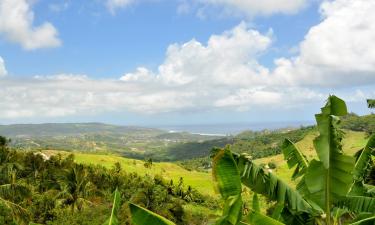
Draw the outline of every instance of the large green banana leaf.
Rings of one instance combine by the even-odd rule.
[[[249,223],[252,225],[285,225],[279,221],[276,220],[272,218],[255,211],[252,210],[249,214]]]
[[[118,225],[119,223],[117,216],[119,210],[121,206],[121,199],[120,194],[117,188],[114,193],[114,196],[112,209],[110,217],[108,219],[103,225]]]
[[[344,134],[338,127],[340,121],[338,117],[339,116],[347,115],[347,111],[345,102],[335,96],[330,96],[324,108],[322,108],[321,113],[316,115],[317,124],[320,134],[314,141],[314,146],[320,161],[314,160],[309,164],[303,181],[306,186],[307,187],[303,189],[308,191],[308,193],[304,193],[308,198],[317,204],[326,211],[327,218],[329,217],[332,204],[345,197],[352,183],[352,177],[351,173],[354,166],[354,157],[343,155],[341,142]]]
[[[372,156],[375,155],[375,134],[373,134],[369,139],[364,149],[361,150],[354,167],[353,175],[354,181],[349,191],[348,195],[372,195],[373,190],[373,186],[364,184],[364,179],[367,174],[368,170],[372,169],[371,168],[372,162]]]
[[[292,188],[287,184],[272,173],[269,172],[254,163],[250,157],[244,154],[240,155],[236,154],[233,154],[237,163],[241,176],[242,183],[248,187],[253,191],[257,193],[265,196],[271,200],[277,201],[286,205],[291,211],[298,212],[302,212],[313,213],[320,210],[317,208],[313,208],[307,201],[303,199],[302,195]]]
[[[375,216],[374,214],[364,213],[362,214],[361,214],[355,218],[355,220],[349,225],[374,225],[375,223]]]
[[[366,172],[368,168],[371,164],[370,163],[372,160],[372,156],[375,155],[375,134],[373,134],[369,139],[365,147],[361,153],[355,164],[354,171],[353,173],[355,181],[362,181]]]
[[[371,197],[359,196],[348,196],[339,202],[339,204],[340,206],[346,208],[350,211],[357,213],[371,213],[375,214],[375,198]]]
[[[213,160],[213,164],[212,173],[215,186],[220,193],[223,198],[226,199],[231,196],[235,196],[240,195],[242,191],[241,178],[235,161],[231,152],[228,147],[227,148],[220,150],[215,156]]]
[[[275,219],[262,214],[260,211],[260,203],[256,193],[253,197],[252,209],[249,214],[248,217],[248,223],[252,224],[253,225],[281,225],[284,224]]]
[[[284,157],[287,162],[288,166],[290,169],[296,166],[296,168],[292,176],[292,180],[293,180],[301,176],[305,173],[306,169],[308,166],[308,161],[307,159],[299,149],[295,146],[293,142],[288,139],[285,139],[282,146],[282,150]]]
[[[235,225],[240,223],[242,215],[242,209],[243,204],[241,195],[242,189],[241,180],[239,172],[236,164],[231,152],[228,148],[218,151],[213,160],[213,170],[212,170],[215,186],[225,201],[225,203],[222,217],[219,218],[216,223],[218,225]]]
[[[148,210],[134,204],[130,203],[129,205],[132,218],[132,221],[133,225],[175,225],[174,223]]]

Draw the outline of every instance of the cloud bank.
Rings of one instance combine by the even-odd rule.
[[[268,68],[259,62],[259,57],[272,47],[273,32],[261,33],[251,28],[245,23],[241,23],[232,29],[217,35],[212,35],[205,44],[194,39],[182,44],[171,44],[167,49],[164,62],[155,71],[142,67],[113,80],[105,79],[101,80],[93,79],[86,75],[63,74],[51,76],[39,76],[21,81],[9,76],[0,79],[0,97],[0,118],[22,118],[43,115],[53,117],[60,117],[72,115],[98,114],[108,112],[134,112],[144,114],[176,112],[204,112],[218,110],[226,110],[249,111],[263,109],[279,111],[294,110],[315,103],[322,103],[328,94],[334,93],[349,101],[360,102],[375,95],[375,31],[374,18],[375,2],[364,0],[336,0],[321,4],[322,22],[311,28],[299,46],[299,52],[294,57],[275,59],[275,68]],[[5,68],[0,60],[0,74],[4,74]]]

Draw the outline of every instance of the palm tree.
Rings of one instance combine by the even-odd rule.
[[[21,206],[22,201],[26,198],[31,196],[31,192],[29,187],[27,185],[18,183],[17,176],[18,171],[22,169],[21,165],[12,162],[12,158],[16,157],[16,155],[8,149],[9,140],[1,136],[0,137],[0,172],[2,176],[0,178],[0,203],[10,210],[14,219],[20,223],[25,224],[29,219],[29,215],[26,209]]]
[[[80,164],[76,164],[70,169],[66,173],[63,179],[62,192],[57,197],[64,199],[64,204],[70,205],[72,214],[76,208],[81,211],[84,204],[93,204],[86,198],[96,189],[93,185],[87,178],[87,174],[84,166]]]

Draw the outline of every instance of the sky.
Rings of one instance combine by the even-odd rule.
[[[334,94],[344,99],[347,103],[350,111],[360,114],[367,114],[371,112],[366,105],[366,98],[375,98],[375,13],[375,1],[361,0],[131,0],[0,0],[0,124],[20,123],[71,122],[103,122],[117,124],[144,125],[201,124],[286,121],[312,121],[329,95]]]

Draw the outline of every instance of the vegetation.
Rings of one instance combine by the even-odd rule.
[[[368,99],[367,101],[369,109],[370,108],[375,108],[375,100],[373,99]]]
[[[339,117],[347,114],[345,102],[334,96],[330,96],[326,105],[322,109],[321,113],[316,115],[319,134],[314,140],[314,147],[318,157],[310,160],[300,151],[292,141],[286,139],[283,144],[283,153],[290,169],[295,168],[291,179],[299,181],[296,189],[290,186],[275,175],[255,163],[251,156],[243,154],[232,153],[229,146],[224,149],[219,149],[215,152],[213,168],[214,181],[225,203],[222,217],[217,220],[216,225],[237,225],[251,224],[255,225],[292,224],[373,224],[375,211],[375,187],[368,183],[368,171],[372,165],[372,158],[375,153],[375,135],[371,136],[365,148],[357,154],[357,158],[343,154],[342,143],[344,133],[339,127],[340,121]],[[257,194],[263,195],[275,203],[272,216],[264,215],[260,209]],[[254,192],[253,207],[244,211],[244,204],[242,196],[243,190],[242,184]],[[134,225],[146,225],[147,222],[135,219],[141,217],[147,217],[154,218],[158,216],[144,210],[138,210],[134,215],[133,221]],[[158,220],[158,224],[174,224],[170,221]]]
[[[351,130],[356,131],[361,131],[365,132],[369,135],[368,136],[372,135],[375,131],[375,114],[372,114],[363,116],[359,116],[353,113],[350,113],[343,118],[343,121],[341,126],[342,128]]]
[[[130,224],[129,207],[124,203],[131,201],[160,214],[178,224],[204,224],[216,210],[219,203],[213,198],[205,196],[190,186],[186,186],[182,178],[177,182],[166,180],[159,176],[142,175],[132,172],[126,172],[118,162],[110,168],[99,166],[79,164],[75,163],[73,154],[63,156],[59,154],[49,156],[39,152],[25,152],[17,150],[13,150],[8,147],[8,140],[1,136],[0,157],[0,224],[26,224],[30,222],[53,225],[62,224],[102,224],[107,221],[107,224],[117,224],[113,221],[118,220],[118,224]],[[194,210],[194,207],[201,207],[202,211]],[[115,192],[115,201],[112,200],[112,192]],[[111,205],[116,206],[114,210],[110,210]],[[112,217],[107,218],[112,212]]]

